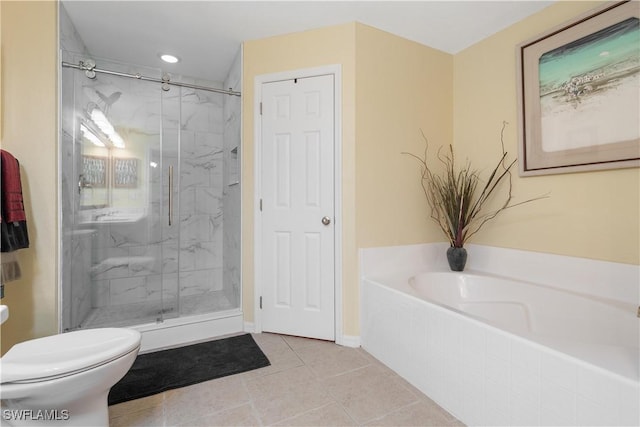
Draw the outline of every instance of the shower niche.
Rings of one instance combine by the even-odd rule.
[[[237,183],[237,160],[231,151],[240,145],[239,97],[191,87],[168,85],[122,76],[140,74],[162,80],[162,70],[89,56],[75,32],[70,30],[61,32],[62,64],[81,64],[89,59],[96,64],[96,69],[109,70],[114,73],[91,73],[66,66],[61,67],[60,201],[61,205],[61,330],[66,331],[96,327],[159,327],[233,316],[242,321],[239,272],[240,256],[240,187]],[[171,81],[199,87],[239,88],[240,58],[239,54],[226,82],[206,82],[172,74]],[[61,15],[61,27],[70,28],[73,24]]]

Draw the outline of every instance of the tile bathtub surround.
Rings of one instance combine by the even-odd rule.
[[[361,349],[341,347],[329,342],[263,333],[252,336],[273,364],[269,367],[210,381],[110,407],[110,426],[211,426],[224,425],[339,426],[375,425],[386,426],[463,426],[461,423],[405,381]]]
[[[427,270],[447,271],[448,267],[442,255],[447,246],[438,244],[368,249],[361,251],[361,265],[364,273],[361,287],[362,309],[361,341],[364,348],[469,425],[639,425],[640,383],[635,379],[623,377],[559,352],[503,331],[469,317],[413,297],[401,290],[411,276]],[[468,268],[509,276],[523,276],[532,281],[572,290],[579,286],[582,292],[619,301],[637,301],[638,266],[634,266],[544,254],[470,245],[474,257]]]

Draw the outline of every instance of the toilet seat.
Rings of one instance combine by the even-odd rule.
[[[141,334],[133,329],[113,328],[99,328],[76,331],[32,340],[14,345],[0,360],[0,384],[13,383],[26,383],[50,380],[82,372],[110,362],[138,349],[140,345]]]

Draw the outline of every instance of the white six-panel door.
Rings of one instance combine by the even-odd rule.
[[[262,84],[261,162],[262,288],[262,330],[267,331],[330,340],[335,340],[334,260],[334,75],[325,75]]]

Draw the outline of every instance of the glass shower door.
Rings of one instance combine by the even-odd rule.
[[[179,228],[175,222],[169,225],[172,204],[178,206],[176,186],[170,196],[172,171],[175,178],[178,166],[178,140],[163,125],[163,95],[159,84],[100,73],[89,79],[83,71],[63,67],[62,86],[63,137],[61,150],[63,215],[63,321],[65,330],[102,326],[124,326],[161,321],[178,315],[178,262]],[[159,70],[135,68],[111,61],[99,60],[101,68],[125,72],[159,76]],[[86,58],[62,52],[66,62],[75,63]]]

